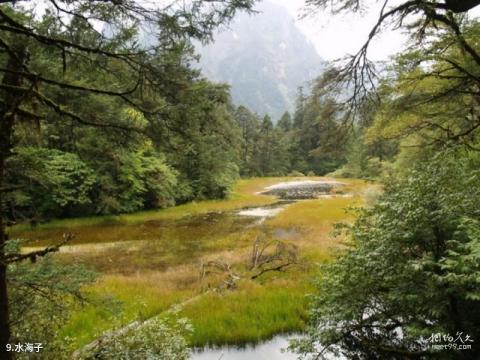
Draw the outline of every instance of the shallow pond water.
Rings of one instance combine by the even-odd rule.
[[[87,265],[101,272],[129,274],[140,270],[158,270],[162,271],[172,266],[186,263],[193,264],[201,255],[230,247],[224,239],[239,235],[257,222],[257,218],[237,215],[234,211],[219,213],[211,213],[195,216],[188,216],[178,220],[151,220],[133,224],[115,223],[81,227],[74,229],[74,239],[69,244],[62,247],[59,255],[69,262],[73,261]],[[34,250],[61,239],[65,229],[48,229],[22,234],[24,239],[37,239],[28,244],[25,250]]]
[[[277,215],[282,211],[283,211],[283,208],[270,208],[258,207],[260,208],[255,208],[242,210],[238,212],[238,215],[243,216],[257,217],[264,218],[269,217],[273,217]]]
[[[288,350],[289,340],[301,337],[298,335],[280,335],[276,336],[270,340],[256,345],[248,345],[244,347],[223,347],[214,349],[206,348],[200,351],[195,350],[189,360],[295,360],[299,359],[299,355]],[[346,358],[342,356],[336,356],[327,353],[323,355],[323,360],[346,360]]]
[[[116,242],[126,242],[142,240],[149,240],[158,241],[174,239],[178,239],[187,242],[207,238],[211,239],[211,234],[220,235],[225,235],[242,229],[253,221],[252,219],[239,217],[233,212],[213,212],[205,214],[193,216],[186,216],[177,220],[151,220],[135,223],[128,223],[116,222],[80,227],[72,229],[75,238],[68,245],[109,243]],[[52,228],[39,230],[33,229],[22,234],[22,238],[27,240],[32,239],[28,246],[42,246],[49,245],[53,242],[60,240],[66,228]]]
[[[253,207],[184,217],[176,220],[148,220],[135,223],[128,223],[113,221],[100,224],[79,227],[72,229],[75,239],[61,249],[60,254],[67,262],[73,261],[94,267],[99,272],[128,274],[142,270],[165,270],[172,266],[197,263],[203,255],[224,250],[230,250],[237,245],[237,241],[245,240],[243,233],[262,224],[268,219],[276,216],[292,203],[304,198],[327,196],[337,196],[343,184],[333,181],[312,181],[306,180],[281,183],[265,188],[266,193],[271,192],[281,198],[276,203],[259,207]],[[24,232],[21,237],[28,241],[28,251],[60,241],[65,230],[64,228],[50,228],[40,230],[34,229]],[[275,229],[275,236],[284,240],[292,238],[296,233],[292,229]]]
[[[216,349],[211,349],[207,348],[200,351],[194,351],[190,359],[191,360],[294,360],[298,359],[298,355],[288,351],[282,351],[288,347],[290,337],[284,336],[277,336],[266,342],[254,346],[252,345],[248,345],[240,348],[236,347],[224,347]]]

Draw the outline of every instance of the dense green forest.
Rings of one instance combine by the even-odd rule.
[[[228,198],[240,177],[323,176],[372,180],[382,184],[383,193],[366,207],[357,208],[355,222],[336,226],[345,244],[314,276],[316,288],[310,299],[310,315],[304,338],[293,342],[291,347],[304,356],[316,356],[328,351],[354,359],[479,359],[480,326],[480,21],[467,15],[478,1],[405,1],[383,13],[360,52],[341,64],[332,64],[307,88],[298,89],[295,113],[285,112],[280,119],[257,115],[246,107],[232,103],[229,86],[208,81],[194,65],[197,61],[192,40],[209,41],[215,28],[230,21],[238,11],[251,11],[254,1],[193,1],[188,5],[154,9],[135,1],[48,1],[38,7],[6,1],[0,8],[0,342],[2,358],[12,359],[13,353],[5,350],[14,342],[42,335],[51,346],[43,357],[54,358],[69,346],[57,338],[57,331],[66,320],[68,312],[57,311],[55,303],[64,302],[75,308],[84,301],[83,286],[94,282],[97,275],[84,267],[56,262],[51,254],[72,238],[70,234],[42,250],[26,253],[21,239],[10,239],[7,230],[26,223],[33,229],[53,219],[123,214],[165,208],[197,201]],[[155,322],[94,356],[101,359],[141,358],[186,359],[189,355],[185,338],[190,326],[173,318]],[[388,64],[374,64],[367,59],[367,48],[390,19],[411,34],[411,45]],[[435,334],[468,335],[474,348],[465,351],[427,347],[426,339]],[[334,12],[359,11],[363,1],[308,0],[308,10],[333,6]],[[155,28],[156,45],[144,44],[147,25]]]
[[[75,100],[76,114],[87,117],[84,111],[102,115],[108,126],[76,126],[67,123],[60,126],[47,122],[33,131],[29,124],[20,124],[16,130],[15,155],[7,163],[6,181],[19,187],[7,196],[8,213],[11,220],[39,222],[54,218],[135,212],[140,210],[166,207],[195,200],[221,198],[227,196],[232,185],[241,176],[325,175],[337,169],[346,162],[345,130],[341,122],[340,108],[333,99],[321,94],[320,84],[316,85],[310,96],[299,95],[298,108],[293,117],[287,112],[275,124],[268,115],[261,118],[243,106],[236,108],[231,104],[228,87],[210,83],[189,67],[181,65],[184,60],[188,63],[192,49],[185,44],[167,54],[175,65],[166,76],[174,72],[176,79],[171,82],[184,84],[185,89],[172,88],[172,101],[162,115],[167,116],[168,122],[150,124],[141,112],[129,105],[121,105],[101,95],[87,95]],[[73,69],[68,72],[81,83],[88,84],[87,80]],[[370,175],[350,171],[347,176],[357,177]],[[59,94],[53,94],[49,98],[59,103]]]

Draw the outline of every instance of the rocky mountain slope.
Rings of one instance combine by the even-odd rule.
[[[237,105],[244,105],[261,115],[269,114],[275,122],[285,110],[293,111],[298,86],[305,86],[308,81],[319,75],[325,63],[319,56],[313,46],[300,31],[295,24],[295,20],[283,7],[267,2],[262,2],[256,9],[260,12],[256,14],[241,14],[229,27],[216,34],[214,43],[203,46],[197,46],[197,51],[201,54],[200,66],[205,76],[212,80],[229,83],[232,87],[233,102]]]

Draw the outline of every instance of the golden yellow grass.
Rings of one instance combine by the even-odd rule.
[[[337,197],[300,201],[289,205],[277,216],[256,227],[235,227],[234,221],[228,218],[196,227],[194,234],[189,226],[169,231],[168,222],[208,213],[231,211],[246,207],[263,206],[277,201],[275,197],[257,194],[267,186],[286,181],[299,180],[323,180],[319,177],[297,178],[257,178],[240,180],[229,199],[191,203],[172,208],[111,217],[57,220],[32,230],[24,225],[14,227],[12,235],[46,242],[59,237],[66,231],[75,232],[84,245],[71,253],[59,254],[64,262],[79,262],[96,267],[102,274],[99,280],[87,289],[93,302],[77,311],[61,333],[72,339],[72,349],[85,344],[110,328],[121,326],[136,319],[150,317],[199,294],[205,289],[199,280],[201,264],[213,260],[227,262],[240,272],[246,267],[252,244],[259,235],[276,237],[276,230],[287,230],[288,236],[284,240],[299,246],[301,265],[282,273],[269,273],[255,281],[241,280],[237,290],[207,293],[198,300],[185,306],[184,314],[190,318],[196,330],[191,340],[194,345],[231,343],[235,344],[265,339],[279,332],[299,331],[304,325],[307,308],[306,294],[311,291],[311,279],[314,263],[327,259],[331,247],[337,246],[338,240],[330,236],[334,222],[353,220],[353,214],[345,211],[349,207],[363,204],[364,194],[372,185],[360,180],[335,179],[347,183],[343,190],[353,197]],[[124,247],[97,246],[124,240]]]
[[[325,251],[331,246],[337,245],[338,241],[331,234],[334,224],[340,222],[351,222],[354,218],[353,208],[363,206],[364,202],[364,194],[373,185],[363,180],[335,179],[346,184],[337,196],[301,201],[291,204],[275,217],[267,221],[265,224],[274,229],[279,229],[294,230],[294,235],[291,240],[303,247],[321,249]]]

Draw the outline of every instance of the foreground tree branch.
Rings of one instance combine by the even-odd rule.
[[[41,250],[24,253],[19,253],[7,254],[2,260],[6,265],[17,262],[20,262],[25,260],[29,260],[32,262],[36,262],[37,258],[43,257],[48,254],[53,253],[59,251],[61,247],[65,245],[74,238],[73,234],[67,233],[63,235],[62,241],[57,244],[52,246],[48,246]]]
[[[344,87],[351,95],[344,101],[353,117],[360,108],[366,99],[378,99],[377,86],[379,75],[376,69],[375,63],[368,59],[368,51],[371,44],[381,32],[383,28],[392,24],[394,29],[405,28],[410,31],[412,41],[418,44],[427,43],[429,34],[427,30],[439,32],[446,31],[453,33],[457,40],[456,44],[475,62],[480,65],[480,53],[463,36],[458,17],[453,14],[464,14],[480,4],[479,0],[456,1],[452,0],[436,1],[414,0],[405,1],[395,6],[391,6],[391,0],[383,0],[381,4],[377,21],[373,26],[366,41],[357,53],[341,61],[337,68],[337,75],[331,80],[339,86]],[[330,10],[334,13],[347,12],[358,12],[363,10],[367,5],[365,1],[359,0],[306,0],[306,10],[314,13],[320,9]]]

